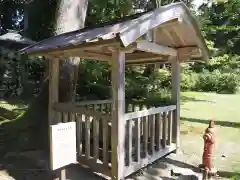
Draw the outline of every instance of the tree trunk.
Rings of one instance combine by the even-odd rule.
[[[46,77],[39,94],[32,102],[29,108],[25,114],[21,117],[12,123],[6,124],[5,128],[6,132],[8,128],[13,129],[14,134],[12,134],[6,138],[6,147],[20,148],[20,150],[27,149],[35,149],[40,148],[48,150],[48,112],[48,78]],[[59,34],[78,29],[83,28],[85,20],[88,0],[61,0],[57,6],[55,24],[55,34]],[[71,58],[62,60],[60,70],[60,81],[59,98],[61,102],[71,101],[73,100],[75,88],[77,80],[77,74],[80,58]],[[23,137],[25,138],[19,138],[18,142],[23,140],[25,141],[18,144],[22,147],[16,147],[19,145],[12,146],[12,142],[13,142],[19,137]],[[22,124],[20,129],[19,124]],[[48,6],[47,2],[45,6]],[[23,147],[22,144],[26,144]],[[46,72],[45,76],[48,74]]]
[[[84,26],[85,21],[88,2],[88,0],[63,0],[59,2],[58,6],[58,10],[56,13],[56,20],[55,33],[57,34],[61,34],[67,32],[72,31],[83,28]],[[72,58],[64,60],[61,64],[60,71],[60,87],[59,98],[60,102],[64,102],[73,101],[75,100],[75,92],[78,75],[78,67],[80,62],[80,58]]]

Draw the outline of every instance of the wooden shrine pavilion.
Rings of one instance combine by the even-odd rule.
[[[192,61],[207,60],[209,56],[208,49],[197,24],[194,18],[184,3],[174,3],[151,11],[127,17],[116,21],[103,24],[96,27],[88,27],[75,31],[55,36],[25,48],[22,52],[35,56],[39,55],[50,57],[49,65],[50,69],[49,84],[49,125],[68,122],[75,121],[77,125],[76,131],[77,141],[77,152],[78,161],[101,173],[118,180],[122,179],[162,157],[170,153],[175,151],[179,148],[180,130],[180,62]],[[111,68],[112,78],[112,100],[94,101],[82,102],[78,104],[70,103],[59,103],[58,97],[59,77],[59,60],[70,57],[77,57],[105,62],[109,64]],[[157,63],[171,63],[172,67],[172,105],[157,107],[129,112],[126,107],[125,98],[125,65],[135,65],[154,64]]]

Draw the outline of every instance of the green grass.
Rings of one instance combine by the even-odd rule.
[[[22,102],[23,101],[17,100],[8,100],[10,101],[1,100],[0,103],[0,125],[6,122],[12,121],[16,119],[21,115],[24,113],[27,108],[27,105]]]
[[[191,156],[193,163],[199,163],[201,160],[202,149],[203,143],[202,136],[209,120],[211,119],[215,121],[216,127],[217,140],[215,154],[215,166],[222,172],[234,176],[235,174],[240,172],[240,145],[239,141],[240,133],[240,94],[232,95],[209,93],[185,92],[181,94],[183,99],[189,99],[183,102],[181,108],[181,127],[182,141],[181,143],[182,147],[189,156]],[[197,157],[192,158],[192,153]]]

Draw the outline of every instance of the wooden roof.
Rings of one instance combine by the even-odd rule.
[[[86,27],[86,28],[55,36],[30,46],[20,51],[32,55],[40,55],[64,57],[79,57],[87,59],[93,59],[105,61],[111,60],[112,52],[116,46],[119,46],[128,53],[125,61],[130,64],[137,62],[147,63],[152,62],[165,62],[169,60],[169,57],[178,55],[182,61],[185,60],[205,60],[209,58],[208,49],[202,36],[198,26],[194,18],[184,3],[174,3],[151,11],[131,16],[118,20],[99,25],[95,27]]]

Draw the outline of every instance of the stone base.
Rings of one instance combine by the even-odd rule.
[[[212,170],[208,170],[208,167],[207,169],[203,164],[201,164],[197,167],[199,167],[201,171],[202,172],[207,170],[209,175],[213,176],[217,175],[217,169],[215,168],[210,169]]]
[[[208,170],[208,174],[212,176],[216,176],[217,174],[217,169],[216,168],[212,168],[209,172]]]

